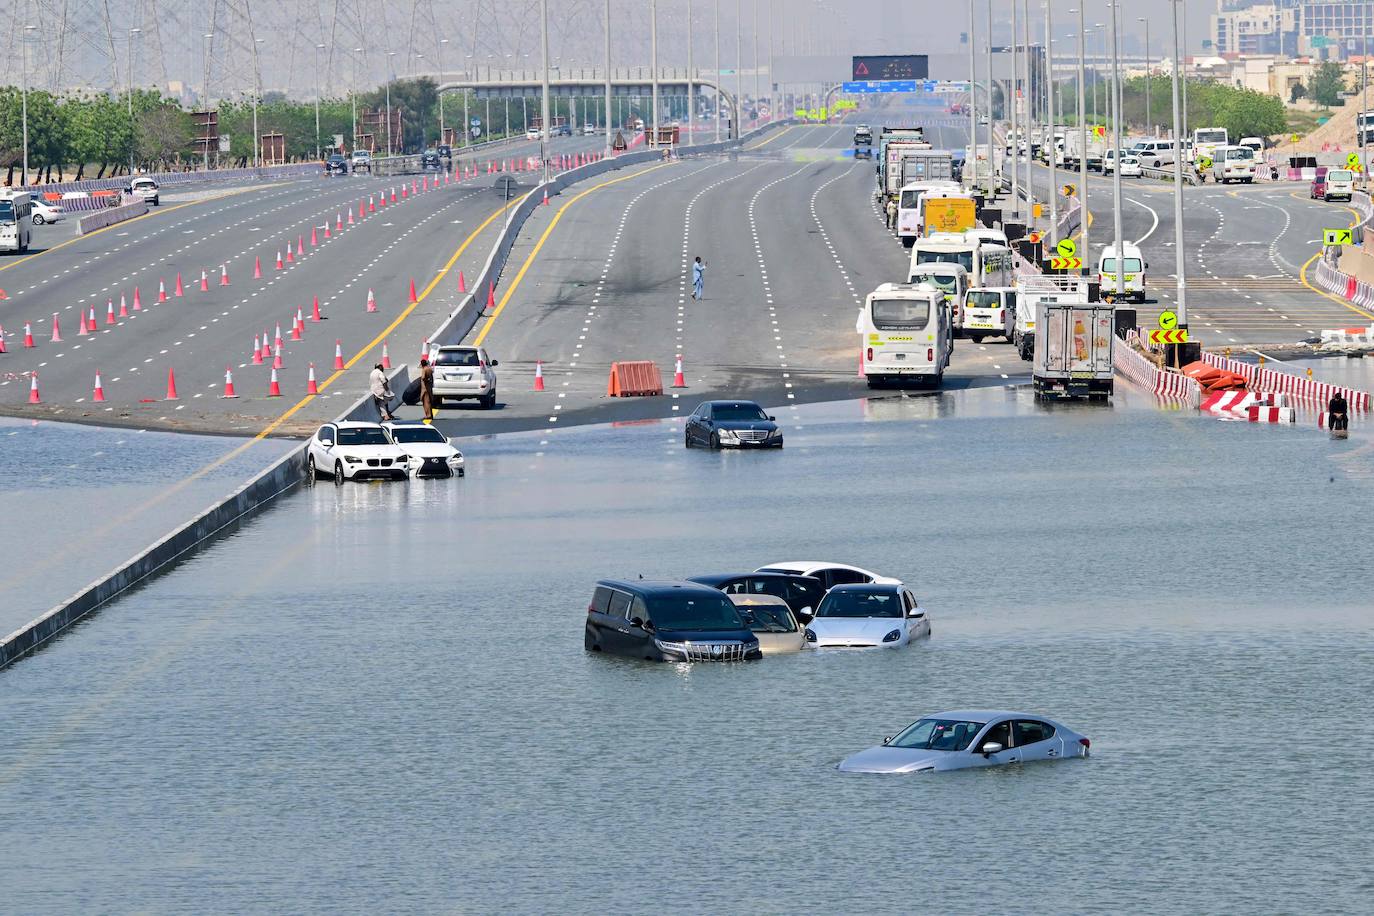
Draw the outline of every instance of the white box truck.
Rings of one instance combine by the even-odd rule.
[[[1106,304],[1053,302],[1041,297],[1037,304],[1032,376],[1035,397],[1059,399],[1081,398],[1106,400],[1113,392],[1114,307]]]
[[[1079,276],[1032,274],[1017,277],[1015,283],[1017,294],[1015,298],[1015,320],[1011,340],[1023,361],[1032,361],[1034,350],[1038,308],[1041,302],[1057,304],[1074,304],[1085,305],[1089,303],[1089,285],[1087,280]]]

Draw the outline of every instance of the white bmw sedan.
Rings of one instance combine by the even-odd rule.
[[[804,633],[807,644],[814,648],[839,647],[859,648],[868,647],[902,647],[917,639],[929,636],[931,630],[929,620],[912,593],[905,586],[884,584],[852,584],[835,586],[826,593]]]
[[[409,470],[417,477],[448,477],[465,475],[465,460],[460,451],[437,429],[418,421],[386,421],[381,424],[390,436],[392,441],[406,453],[409,459]]]
[[[332,477],[336,484],[342,484],[344,480],[381,479],[407,479],[409,475],[409,456],[391,440],[379,424],[371,422],[340,421],[323,425],[311,439],[307,447],[307,479],[312,482],[322,474]]]
[[[1036,714],[1006,711],[974,710],[941,713],[920,719],[883,743],[846,758],[837,767],[842,772],[867,773],[905,773],[939,771],[996,766],[1015,763],[1089,757],[1090,739],[1057,722]]]

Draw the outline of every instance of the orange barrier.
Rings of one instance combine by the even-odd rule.
[[[660,396],[664,390],[661,371],[653,361],[620,361],[611,364],[607,392],[608,397]]]

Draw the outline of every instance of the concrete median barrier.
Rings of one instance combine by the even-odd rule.
[[[84,235],[95,230],[113,225],[146,214],[149,208],[145,201],[139,199],[132,202],[115,207],[110,207],[96,211],[80,218],[77,223],[78,227],[78,235]]]

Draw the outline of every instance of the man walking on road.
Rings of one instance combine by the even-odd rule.
[[[693,296],[694,300],[702,300],[704,297],[704,273],[706,265],[700,256],[696,256],[692,265]]]
[[[424,412],[424,421],[429,424],[433,419],[433,387],[434,371],[427,358],[422,357],[419,362],[420,399]]]
[[[897,206],[896,201],[890,199],[886,206],[887,227],[890,232],[896,228],[897,216]]]
[[[389,405],[394,396],[381,363],[377,363],[369,376],[369,388],[379,415],[379,420],[384,421],[394,420]]]

